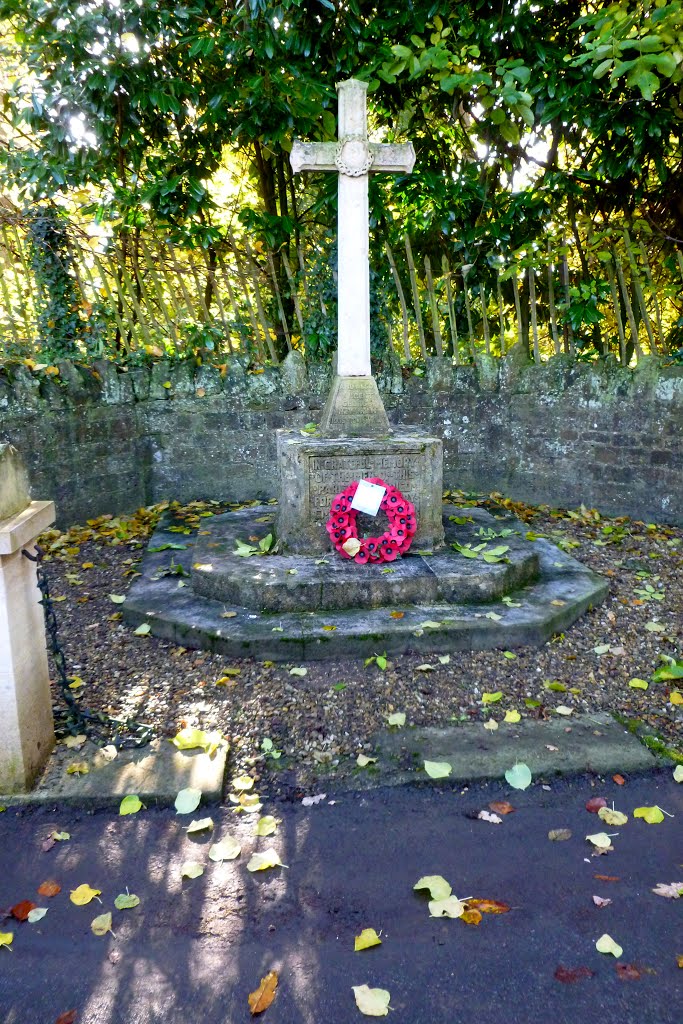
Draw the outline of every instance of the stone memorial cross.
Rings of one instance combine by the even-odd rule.
[[[342,377],[370,377],[369,229],[368,174],[379,172],[411,172],[416,159],[412,143],[388,144],[367,142],[366,83],[355,78],[337,84],[338,98],[338,142],[315,143],[294,141],[290,159],[293,171],[338,171],[338,337],[337,376]]]

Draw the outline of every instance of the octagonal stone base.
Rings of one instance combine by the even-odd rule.
[[[333,498],[351,483],[363,478],[378,477],[397,488],[416,506],[417,532],[413,541],[413,550],[440,548],[444,541],[442,518],[442,441],[420,431],[404,428],[387,438],[332,438],[302,435],[295,431],[281,430],[277,432],[277,450],[280,473],[280,499],[277,523],[277,535],[283,551],[310,554],[321,554],[331,549],[325,528]]]

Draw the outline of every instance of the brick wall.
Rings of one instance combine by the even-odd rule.
[[[277,493],[274,430],[281,426],[298,427],[318,420],[330,380],[328,369],[314,366],[307,377],[300,366],[273,367],[253,376],[235,359],[224,378],[215,368],[161,365],[124,372],[104,361],[91,370],[61,363],[59,378],[37,378],[24,366],[11,367],[0,376],[0,440],[12,441],[24,454],[34,497],[55,499],[62,526],[106,512],[123,512],[164,499],[220,498],[233,500],[274,497]],[[683,524],[683,367],[661,367],[655,359],[646,359],[633,371],[608,364],[581,364],[560,356],[536,368],[513,351],[503,362],[482,358],[476,367],[453,367],[444,360],[431,360],[424,376],[403,380],[398,365],[379,372],[378,380],[392,424],[419,424],[444,438],[444,486],[487,492],[495,489],[518,500],[570,507],[583,503],[606,513]]]

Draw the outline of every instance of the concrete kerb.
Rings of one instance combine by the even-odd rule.
[[[664,758],[653,754],[606,712],[559,717],[546,721],[524,719],[516,725],[501,723],[495,733],[484,729],[482,722],[441,727],[386,729],[376,735],[371,745],[378,762],[342,779],[329,778],[318,781],[318,787],[339,793],[402,785],[459,786],[482,782],[504,782],[505,771],[520,761],[530,767],[534,784],[551,782],[553,778],[580,775],[606,776],[616,772],[632,777],[658,769],[670,763]],[[84,748],[77,753],[60,748],[34,793],[0,797],[0,806],[53,804],[98,809],[114,809],[124,796],[135,792],[146,805],[172,806],[179,790],[191,786],[202,790],[204,804],[215,803],[223,799],[223,782],[228,763],[227,743],[211,757],[198,751],[177,752],[167,740],[157,740],[142,750],[124,753],[81,777],[65,775],[66,760],[88,759],[95,749]],[[446,762],[452,766],[449,776],[433,782],[423,770],[425,760]]]

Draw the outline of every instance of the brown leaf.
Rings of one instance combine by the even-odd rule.
[[[248,1001],[252,1015],[256,1015],[262,1012],[270,1006],[273,1000],[278,983],[278,976],[275,971],[271,971],[261,979],[259,987],[248,996]]]
[[[641,976],[641,972],[635,964],[617,962],[615,965],[615,969],[618,976],[621,980],[638,980]]]
[[[39,895],[47,897],[53,897],[61,891],[61,885],[55,881],[51,880],[47,880],[40,885],[37,890]]]
[[[616,774],[612,776],[613,781],[618,785],[621,786],[625,785],[625,781],[624,777],[620,774]]]
[[[400,611],[392,611],[389,616],[395,619],[399,619],[403,618],[405,613]]]
[[[11,913],[14,918],[20,921],[26,921],[31,910],[35,909],[37,905],[29,900],[21,901],[11,908]]]
[[[78,1011],[75,1009],[71,1009],[60,1014],[56,1020],[55,1024],[73,1024],[77,1019],[77,1015]]]
[[[620,881],[620,876],[612,876],[601,874],[594,874],[594,878],[601,881],[611,882],[615,882]]]
[[[502,902],[488,899],[467,899],[467,908],[479,910],[482,914],[487,913],[493,913],[495,914],[506,913],[510,911],[510,906]]]
[[[680,954],[676,956],[676,958],[677,964],[679,968],[683,968],[683,954]]]
[[[471,909],[465,910],[458,920],[468,925],[479,925],[482,919],[482,915],[480,911],[476,909]]]
[[[491,810],[498,814],[507,815],[505,814],[513,813],[515,809],[508,801],[491,801],[488,806]]]
[[[548,832],[548,839],[552,841],[565,841],[571,838],[572,834],[571,830],[567,828],[561,828],[557,829],[553,829]]]
[[[54,847],[56,842],[52,836],[48,836],[41,844],[41,848],[42,852],[47,852]]]
[[[565,983],[573,983],[583,979],[593,977],[595,972],[585,966],[581,966],[574,968],[569,968],[559,965],[554,973],[555,980]]]
[[[596,796],[588,800],[585,806],[587,811],[597,814],[598,811],[603,807],[607,806],[607,802],[605,798]]]

